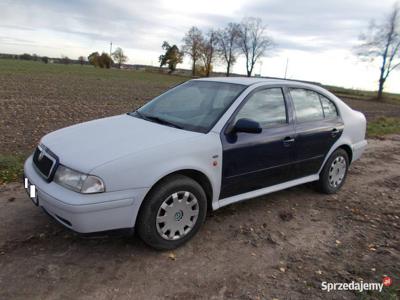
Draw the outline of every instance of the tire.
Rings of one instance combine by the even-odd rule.
[[[193,237],[197,232],[205,220],[207,209],[207,200],[206,195],[202,187],[195,180],[183,175],[171,175],[157,184],[146,197],[141,206],[136,224],[137,232],[141,239],[148,245],[159,250],[168,250],[176,248],[182,245]]]
[[[326,194],[333,194],[337,192],[343,185],[346,178],[349,165],[349,158],[347,152],[343,149],[340,148],[334,151],[326,162],[320,174],[320,178],[317,184],[319,191]]]

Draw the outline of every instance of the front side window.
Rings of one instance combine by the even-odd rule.
[[[281,88],[270,88],[254,92],[240,110],[235,119],[236,120],[243,118],[251,119],[259,123],[264,128],[283,124],[287,123],[286,110],[284,96]]]
[[[320,100],[319,95],[315,92],[309,90],[294,88],[289,90],[292,98],[295,110],[296,120],[299,122],[311,121],[322,120],[324,117],[324,115]]]
[[[245,85],[208,81],[189,81],[176,87],[157,97],[139,109],[137,115],[145,119],[158,122],[162,124],[171,125],[180,128],[200,132],[205,132],[209,131],[233,102],[242,92],[246,87]]]

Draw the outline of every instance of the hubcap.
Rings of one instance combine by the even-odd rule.
[[[183,211],[181,210],[175,213],[175,219],[176,221],[180,221],[182,219],[183,215]]]
[[[335,158],[335,159],[332,163],[329,170],[329,184],[334,188],[338,187],[342,182],[346,173],[346,161],[344,157],[343,156],[339,156]]]
[[[159,208],[156,219],[156,227],[159,234],[166,240],[177,240],[188,234],[192,229],[196,223],[199,212],[199,207],[197,198],[191,193],[187,191],[181,191],[172,194],[165,199]]]

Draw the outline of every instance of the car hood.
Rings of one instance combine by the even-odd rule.
[[[131,116],[125,114],[91,121],[64,128],[53,132],[43,137],[41,143],[48,148],[59,157],[60,163],[76,170],[83,172],[88,173],[94,168],[103,164],[130,154],[137,153],[153,147],[159,147],[165,144],[174,142],[184,139],[189,139],[203,134],[166,126],[141,119]]]

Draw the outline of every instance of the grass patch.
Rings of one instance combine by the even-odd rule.
[[[369,291],[361,293],[356,294],[358,299],[361,300],[398,300],[398,291],[395,287],[391,286],[392,287],[383,287],[383,288],[382,292],[374,291]]]
[[[393,281],[395,283],[388,287],[383,286],[382,292],[376,291],[365,291],[361,293],[357,292],[355,292],[357,299],[362,300],[398,300],[400,295],[400,287],[398,283],[399,281],[399,277],[395,275],[391,275],[391,277]],[[379,278],[376,278],[375,282],[379,282],[383,279]],[[374,280],[370,281],[373,282]]]
[[[393,134],[400,133],[400,118],[381,117],[373,121],[367,123],[367,133],[368,137],[377,137],[389,134]]]
[[[23,170],[23,165],[25,158],[25,156],[19,155],[0,155],[0,184],[22,180]]]
[[[156,82],[169,85],[173,85],[188,80],[189,78],[161,73],[150,72],[131,70],[122,70],[113,68],[107,69],[96,68],[90,65],[68,64],[69,65],[62,64],[50,63],[46,64],[40,61],[29,61],[9,59],[0,59],[0,75],[8,75],[12,76],[17,75],[26,75],[30,74],[46,76],[55,76],[53,75],[69,76],[78,79],[86,80],[91,78],[96,79],[110,80],[110,82],[125,80],[132,82],[138,81],[147,82]]]
[[[325,85],[324,87],[334,94],[340,98],[346,98],[358,100],[362,100],[377,101],[377,92],[375,91],[370,91],[350,89],[340,87]],[[400,94],[390,93],[383,92],[382,102],[387,102],[391,103],[398,104],[400,103]],[[378,103],[380,102],[379,100]]]

